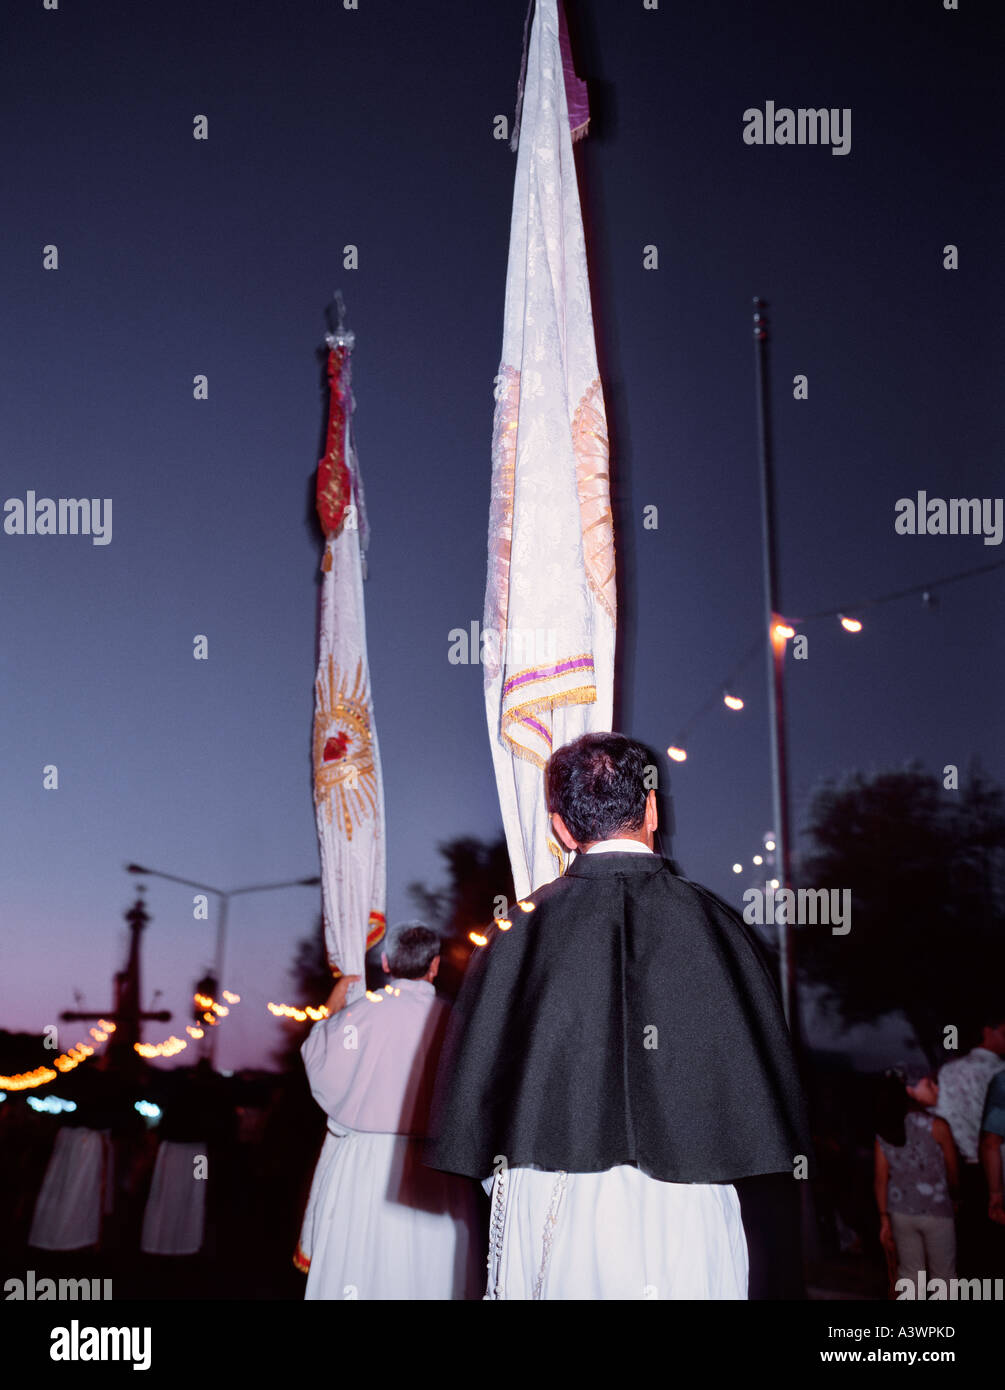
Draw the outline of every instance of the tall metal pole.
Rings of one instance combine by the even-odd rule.
[[[775,497],[771,422],[768,326],[765,301],[755,296],[753,315],[762,514],[763,568],[766,620],[769,643],[768,683],[773,801],[775,824],[777,878],[781,889],[790,886],[789,816],[784,711],[783,669],[786,639],[777,632],[780,623],[777,555],[775,537]],[[779,953],[780,983],[783,1007],[793,1040],[797,1038],[798,1016],[792,926],[787,912],[785,922],[779,924]]]
[[[216,982],[217,999],[223,987],[223,979],[227,916],[230,892],[219,892],[219,908],[218,913],[214,971]],[[210,1064],[215,1065],[218,1026],[212,1026],[207,1029],[208,1035],[208,1046],[207,1053]]]
[[[297,886],[317,886],[322,882],[319,876],[313,876],[279,882],[250,885],[230,890],[221,890],[217,887],[132,863],[125,866],[128,873],[157,877],[217,895],[220,904],[217,919],[214,968],[217,991],[222,990],[225,959],[227,917],[230,897],[242,894],[255,893]],[[212,1063],[215,1059],[217,1027],[209,1026],[206,1030],[206,1054]]]

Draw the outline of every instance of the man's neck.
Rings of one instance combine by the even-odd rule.
[[[603,840],[590,843],[579,847],[581,853],[602,852],[615,852],[619,850],[631,853],[654,852],[652,835],[645,836],[626,834],[622,834]]]

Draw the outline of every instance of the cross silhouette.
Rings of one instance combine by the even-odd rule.
[[[109,1063],[124,1067],[135,1064],[139,1058],[134,1045],[142,1041],[142,1022],[147,1021],[169,1022],[173,1014],[168,1010],[143,1011],[141,1007],[141,986],[140,963],[141,934],[151,919],[141,896],[146,887],[140,884],[136,900],[123,916],[130,927],[130,946],[125,969],[114,975],[114,1009],[110,1012],[64,1011],[60,1016],[63,1021],[93,1021],[104,1019],[116,1023],[115,1032],[111,1034],[106,1054]]]

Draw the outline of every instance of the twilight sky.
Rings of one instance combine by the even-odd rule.
[[[2,533],[0,1028],[41,1030],[82,991],[87,1007],[106,1008],[125,945],[130,860],[226,888],[318,872],[309,762],[319,545],[307,514],[326,410],[320,357],[327,303],[341,287],[354,331],[355,428],[372,529],[367,594],[371,674],[386,783],[390,922],[412,914],[406,884],[441,879],[438,842],[500,832],[478,666],[448,663],[448,633],[482,616],[491,432],[515,159],[492,125],[514,111],[525,3],[260,2],[20,5],[7,18],[4,52],[3,460],[1,498],[111,498],[112,540]],[[795,616],[867,599],[1005,557],[980,537],[895,535],[898,498],[1000,496],[1003,411],[1001,21],[994,5],[918,0],[660,2],[568,0],[577,69],[590,85],[594,132],[578,148],[599,351],[612,436],[621,615],[622,730],[665,749],[756,638],[763,617],[750,299],[771,302],[782,607]],[[979,756],[994,775],[1005,769],[1002,570],[948,587],[933,610],[914,597],[878,608],[852,638],[831,619],[806,626],[810,656],[787,671],[793,820],[798,827],[820,779],[919,759],[932,770]],[[689,761],[672,769],[676,854],[686,874],[737,902],[745,884],[729,867],[756,852],[771,821],[764,663],[754,659],[736,684],[748,706],[736,715],[715,704],[688,737]],[[264,1002],[291,996],[285,967],[319,909],[316,891],[297,889],[233,901],[225,983],[244,997],[219,1036],[221,1065],[259,1064],[280,1038]],[[186,1024],[192,984],[213,957],[212,926],[192,920],[190,891],[151,879],[143,993],[176,1012],[148,1041]],[[743,143],[745,109],[781,106],[850,109],[851,150]],[[46,764],[59,766],[59,790],[42,789]],[[195,635],[208,636],[209,661],[192,659]],[[359,269],[342,269],[348,243],[359,247]],[[658,246],[658,270],[643,269],[644,246]],[[208,376],[208,400],[193,399],[195,375]],[[808,377],[808,399],[793,399],[795,374]],[[659,529],[643,529],[643,508],[656,505]],[[946,245],[957,245],[959,269],[943,268]],[[54,245],[59,269],[43,269],[43,247]]]

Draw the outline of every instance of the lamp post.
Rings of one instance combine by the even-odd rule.
[[[318,886],[321,882],[319,875],[278,882],[250,885],[226,890],[130,862],[126,867],[127,873],[156,877],[198,889],[203,892],[215,895],[219,902],[215,948],[214,971],[218,989],[222,987],[225,957],[226,931],[229,901],[234,896],[259,892],[270,891],[297,886]],[[214,1061],[216,1036],[215,1029],[210,1028],[208,1054],[210,1061]]]
[[[775,826],[777,878],[782,889],[790,887],[790,830],[785,728],[783,667],[786,642],[793,634],[779,616],[779,588],[775,523],[775,493],[770,398],[768,326],[765,301],[755,297],[753,317],[762,516],[762,558],[766,626],[770,645],[768,684],[773,810]],[[794,1040],[798,1043],[799,1026],[793,934],[788,911],[779,930],[780,966],[780,987],[785,1016]]]

